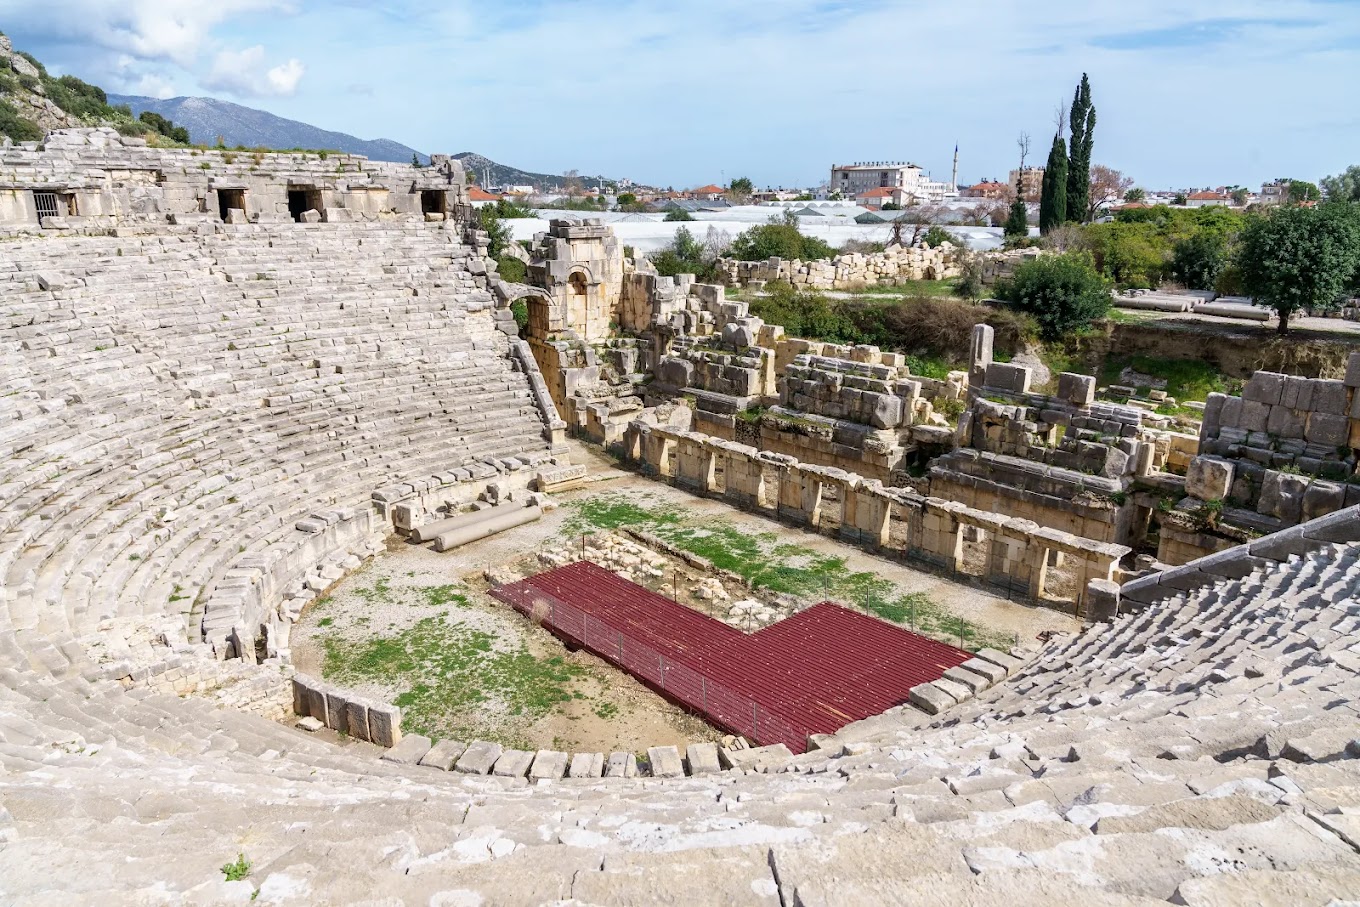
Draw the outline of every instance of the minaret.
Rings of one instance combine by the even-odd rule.
[[[957,141],[956,143],[953,161],[953,169],[951,183],[951,192],[957,192],[957,184],[959,153],[959,147]]]

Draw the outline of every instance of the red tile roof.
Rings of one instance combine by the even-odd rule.
[[[500,196],[485,191],[478,187],[473,186],[469,188],[468,193],[469,200],[473,202],[492,201],[496,201],[500,200]]]
[[[866,199],[883,198],[891,198],[894,194],[896,190],[889,187],[882,187],[865,191],[856,196],[856,198]]]
[[[692,194],[699,195],[707,195],[724,194],[727,190],[721,186],[709,185],[692,190]]]
[[[1228,196],[1212,191],[1200,191],[1188,195],[1187,198],[1191,200],[1227,200]]]

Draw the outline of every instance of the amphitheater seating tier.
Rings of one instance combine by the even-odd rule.
[[[905,706],[845,728],[822,749],[748,770],[684,778],[564,779],[537,783],[394,764],[364,743],[341,748],[257,715],[117,683],[94,663],[148,649],[155,635],[169,672],[198,670],[186,653],[215,591],[239,569],[289,548],[309,514],[369,506],[372,490],[481,459],[544,454],[543,420],[490,315],[491,299],[464,267],[468,251],[437,227],[386,225],[189,230],[7,243],[0,265],[0,834],[0,902],[20,904],[390,903],[395,904],[895,904],[1326,904],[1360,892],[1360,542],[1330,543],[1154,603],[1139,613],[1049,642],[1010,680],[933,720]],[[242,854],[252,863],[248,879],[229,883],[220,868]]]
[[[0,572],[4,589],[0,631],[19,640],[29,669],[63,676],[81,660],[73,640],[96,634],[102,620],[177,615],[191,640],[199,629],[188,625],[195,601],[210,599],[232,565],[295,540],[297,522],[319,509],[367,507],[373,489],[480,459],[546,453],[542,420],[524,375],[512,369],[506,339],[490,316],[492,298],[466,268],[471,250],[442,229],[412,222],[386,225],[331,225],[274,230],[250,226],[9,242],[0,269],[0,375],[8,391],[0,400]]]

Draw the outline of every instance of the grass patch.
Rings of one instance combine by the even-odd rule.
[[[1108,357],[1102,366],[1100,380],[1105,385],[1124,383],[1120,376],[1127,367],[1136,372],[1165,382],[1165,392],[1180,403],[1205,400],[1210,393],[1231,393],[1241,388],[1241,380],[1228,378],[1203,360],[1167,359],[1137,355],[1125,357]]]
[[[1012,640],[954,616],[921,592],[897,596],[896,584],[870,571],[851,571],[845,558],[827,555],[797,544],[779,544],[775,533],[753,533],[725,521],[708,517],[690,524],[671,511],[652,511],[613,494],[571,504],[577,511],[569,522],[572,534],[597,530],[614,530],[627,526],[644,529],[685,551],[707,559],[717,567],[739,575],[755,588],[807,598],[830,599],[868,612],[890,622],[915,627],[918,632],[958,644],[960,629],[968,648],[1003,645],[1008,649]]]
[[[894,285],[875,285],[854,293],[855,296],[886,296],[940,298],[953,298],[954,279],[933,281],[927,280],[908,281]]]
[[[392,591],[387,577],[379,577],[371,588],[356,588],[353,593],[369,603],[381,602],[388,603],[393,601]]]
[[[405,726],[412,732],[434,737],[476,734],[479,729],[477,716],[505,715],[534,720],[558,704],[572,699],[568,686],[586,670],[568,663],[560,656],[538,657],[523,647],[498,650],[494,634],[472,629],[448,615],[427,617],[395,635],[352,641],[335,634],[321,638],[324,654],[323,677],[341,684],[375,683],[404,690],[393,701],[403,709]]]
[[[420,588],[418,593],[424,604],[432,606],[441,606],[451,604],[465,607],[469,603],[466,596],[455,591],[457,587],[450,584]]]

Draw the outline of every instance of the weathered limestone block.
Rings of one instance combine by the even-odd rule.
[[[392,747],[399,743],[402,737],[400,728],[401,718],[401,711],[397,706],[388,704],[371,704],[368,709],[368,720],[369,740],[375,744],[387,747]]]
[[[994,330],[990,325],[979,324],[974,326],[971,337],[969,363],[969,372],[970,382],[976,387],[980,387],[984,384],[987,367],[992,363],[994,352]]]
[[[688,360],[673,358],[662,359],[656,370],[657,380],[664,384],[670,385],[678,388],[685,388],[691,386],[693,379],[695,368],[693,363]]]
[[[578,753],[572,756],[568,771],[568,778],[600,778],[604,775],[605,759],[603,753]]]
[[[419,763],[433,747],[430,739],[421,735],[412,734],[404,737],[393,747],[383,754],[381,759],[398,764],[411,765]]]
[[[662,746],[658,747],[649,747],[647,753],[652,777],[663,778],[680,777],[684,775],[684,769],[678,749],[674,746]]]
[[[909,692],[908,700],[910,704],[933,716],[957,704],[955,699],[934,683],[925,683],[912,688]]]
[[[368,716],[368,703],[356,698],[349,698],[347,702],[347,722],[350,736],[357,740],[370,741],[370,736]]]
[[[491,772],[493,776],[512,778],[525,778],[535,758],[535,753],[527,751],[511,750],[504,750],[496,761]]]
[[[568,755],[564,752],[539,750],[535,755],[529,771],[529,780],[556,780],[564,777],[568,766]]]
[[[1092,376],[1070,373],[1061,373],[1058,378],[1058,389],[1057,396],[1064,401],[1077,406],[1088,406],[1095,401],[1096,379]]]
[[[1120,586],[1113,581],[1102,579],[1091,579],[1087,586],[1086,607],[1087,613],[1092,620],[1108,622],[1114,619],[1118,614],[1120,599]]]
[[[1257,371],[1248,381],[1244,388],[1242,396],[1243,400],[1261,403],[1267,406],[1275,406],[1281,403],[1286,376],[1279,373]]]
[[[690,776],[695,776],[717,772],[721,770],[717,745],[712,742],[691,744],[686,749],[686,762]]]
[[[1258,506],[1258,512],[1275,517],[1291,525],[1299,522],[1302,514],[1303,498],[1310,481],[1303,476],[1277,472],[1272,470],[1267,473],[1262,485]]]
[[[633,753],[623,752],[614,752],[609,757],[605,771],[605,778],[630,778],[637,776],[637,759]]]
[[[458,759],[453,769],[458,773],[488,775],[502,754],[502,747],[497,743],[482,741],[473,741]]]
[[[1191,461],[1186,474],[1186,493],[1203,501],[1227,500],[1235,477],[1235,467],[1232,461],[1213,456],[1199,456]]]
[[[419,761],[420,765],[437,769],[443,771],[450,771],[458,759],[466,750],[466,745],[460,741],[449,739],[445,739],[434,744]]]
[[[1029,393],[1032,377],[1032,371],[1027,367],[994,362],[987,366],[984,382],[985,386],[999,390],[1019,394]]]
[[[1302,503],[1302,520],[1312,520],[1341,509],[1345,506],[1345,486],[1336,482],[1315,481],[1309,485],[1303,496]]]
[[[1348,409],[1349,399],[1346,386],[1343,380],[1323,379],[1314,379],[1310,382],[1312,386],[1312,394],[1311,405],[1307,408],[1314,412],[1335,415],[1345,415]]]
[[[1346,416],[1319,411],[1309,415],[1304,436],[1309,443],[1332,447],[1347,446],[1350,430],[1349,420]]]

